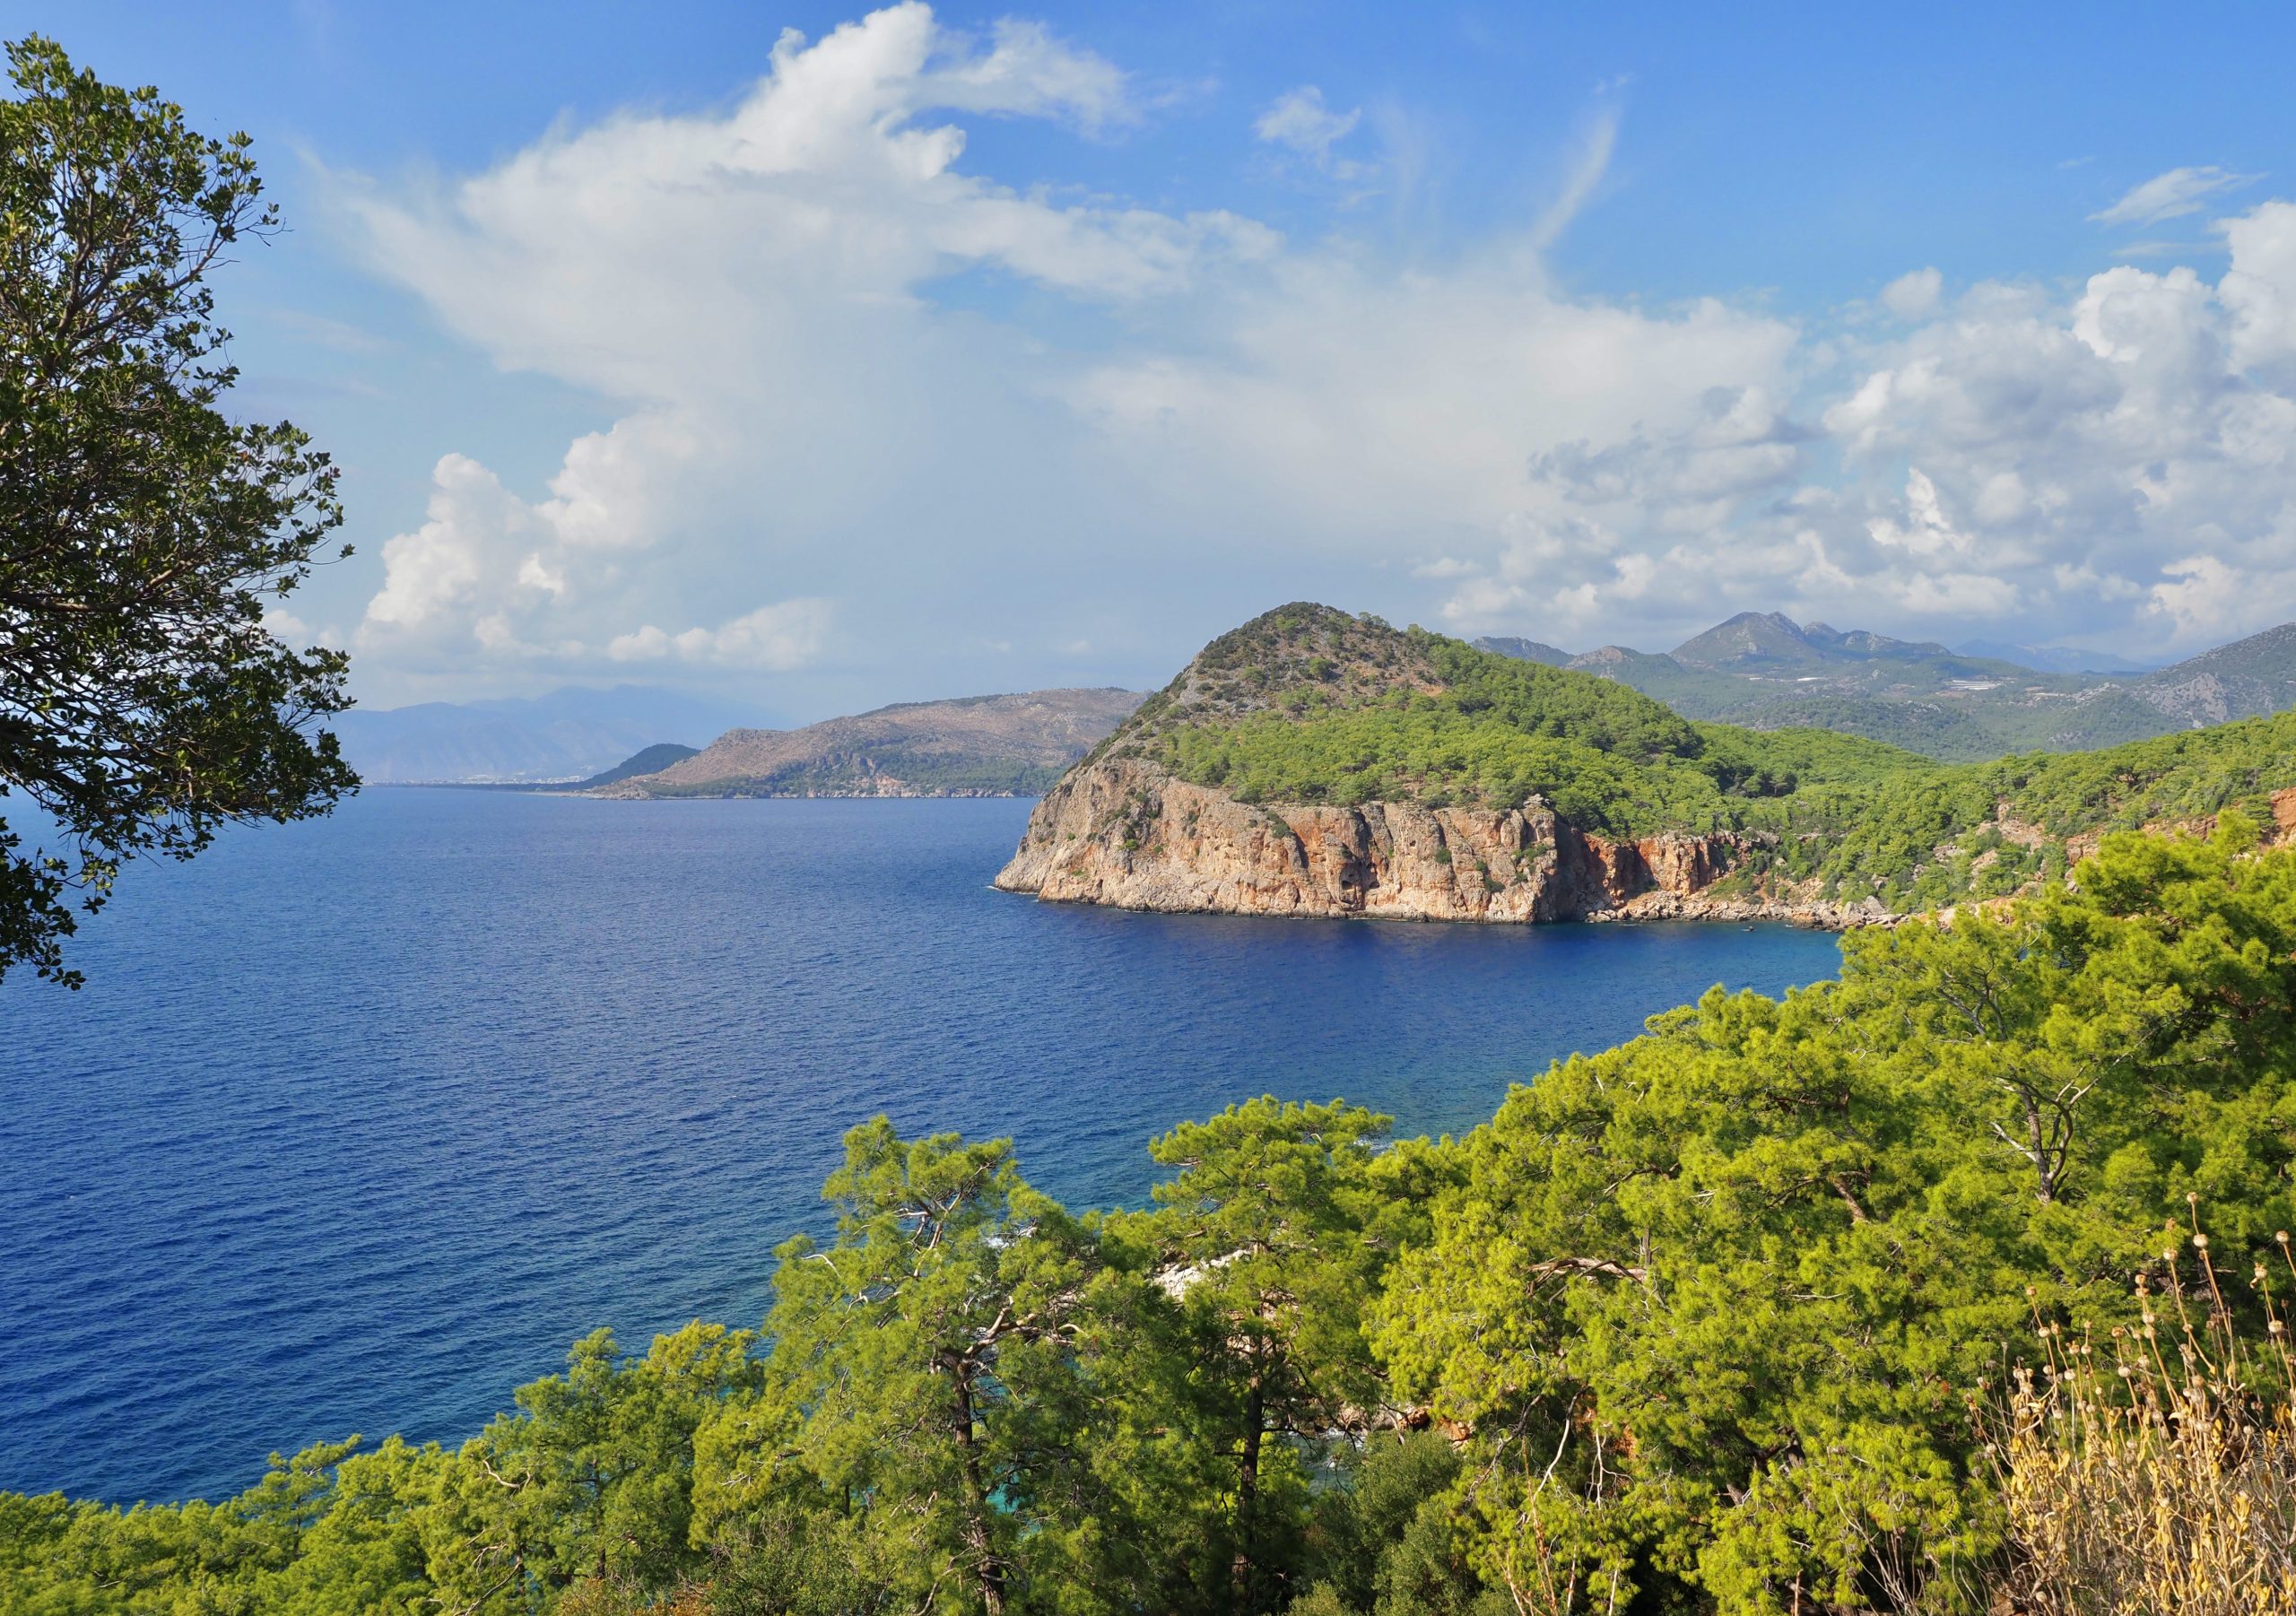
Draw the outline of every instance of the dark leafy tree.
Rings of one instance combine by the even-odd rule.
[[[341,652],[290,649],[265,628],[265,607],[305,578],[321,543],[341,520],[335,467],[294,426],[236,423],[221,408],[235,379],[206,279],[234,248],[275,228],[243,134],[221,141],[195,135],[155,90],[121,91],[74,68],[58,46],[34,36],[7,48],[16,97],[0,103],[0,799],[21,795],[46,822],[41,847],[0,821],[0,971],[29,962],[40,976],[78,986],[60,947],[80,910],[100,907],[125,860],[142,854],[191,857],[230,821],[294,819],[324,812],[357,781],[316,720],[345,707]]]

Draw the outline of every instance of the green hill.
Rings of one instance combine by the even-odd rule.
[[[1776,735],[1690,722],[1659,702],[1613,680],[1492,654],[1418,628],[1397,631],[1382,622],[1304,602],[1275,610],[1213,641],[1166,691],[1152,698],[1105,745],[1121,755],[1152,758],[1185,781],[1221,787],[1242,801],[1344,804],[1387,801],[1505,806],[1538,795],[1580,825],[1622,834],[1734,828],[1776,816],[1761,808],[1813,785],[1868,784],[1899,774],[1933,772],[1930,760],[1877,743],[1813,730]]]
[[[675,743],[659,743],[643,749],[613,768],[581,781],[573,788],[579,790],[594,789],[639,776],[652,774],[698,754],[700,749]]]
[[[1693,721],[1613,679],[1494,654],[1445,637],[1301,602],[1275,610],[1217,639],[1091,755],[1139,760],[1248,804],[1356,805],[1377,803],[1509,808],[1538,797],[1580,829],[1628,838],[1668,832],[1741,832],[1753,849],[1725,881],[1750,890],[1788,881],[1827,899],[1878,897],[1894,909],[2010,893],[2066,869],[2069,843],[2108,829],[2201,818],[2234,805],[2270,817],[2268,795],[2296,783],[2296,714],[2283,714],[2080,753],[2034,752],[1954,766],[1878,741],[1807,725],[1768,730]]]

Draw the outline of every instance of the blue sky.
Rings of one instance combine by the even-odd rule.
[[[2283,105],[2296,19],[2289,8],[1391,7],[1279,4],[918,9],[716,4],[350,5],[4,7],[11,35],[39,25],[109,79],[160,84],[203,127],[249,131],[291,227],[221,282],[249,413],[292,415],[346,464],[356,555],[288,603],[282,630],[351,646],[358,691],[378,706],[623,679],[706,689],[796,719],[887,699],[1065,682],[1159,683],[1204,639],[1257,610],[1301,595],[1455,630],[1659,647],[1735,609],[1774,609],[1928,638],[2086,642],[2166,656],[2296,615],[2296,126]]]

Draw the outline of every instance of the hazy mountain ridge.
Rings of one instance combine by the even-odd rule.
[[[395,708],[354,708],[328,720],[353,769],[370,784],[529,784],[584,782],[658,742],[699,742],[721,732],[744,715],[731,705],[655,687],[625,684],[606,689],[568,686],[539,697],[489,699],[467,703],[424,703]]]
[[[1929,642],[1907,641],[1864,630],[1839,631],[1822,622],[1798,624],[1783,614],[1744,613],[1661,654],[1611,646],[1574,656],[1535,641],[1489,637],[1473,643],[1500,655],[1526,656],[1515,647],[1535,647],[1527,659],[1609,677],[1659,699],[1687,717],[1765,730],[1806,725],[1881,740],[1947,761],[1974,761],[2026,750],[2086,751],[2284,709],[2296,704],[2296,625],[2283,625],[2152,672],[2085,672],[2041,669]]]
[[[1677,662],[1691,667],[1713,670],[1771,666],[1801,666],[1835,662],[1913,661],[1951,657],[1954,655],[1940,644],[1900,640],[1864,630],[1838,631],[1822,623],[1796,624],[1783,613],[1741,613],[1676,647],[1670,655]]]
[[[1518,638],[1486,638],[1474,642],[1478,647],[1498,654],[1553,666],[1567,666],[1573,660],[1572,654],[1541,641]]]
[[[728,731],[702,751],[655,773],[624,778],[599,794],[622,798],[696,796],[1012,795],[1039,793],[1132,714],[1144,698],[1135,691],[1095,689],[1045,691],[899,704],[787,731],[740,728]]]
[[[2161,665],[2158,663],[2135,661],[2108,652],[2076,647],[2038,647],[2003,641],[1968,640],[1954,647],[1960,654],[2046,672],[2140,677]]]

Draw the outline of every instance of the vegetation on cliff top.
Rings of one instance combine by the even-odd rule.
[[[2202,818],[2231,806],[2256,811],[2272,790],[2296,784],[2296,714],[2256,719],[2086,753],[2035,753],[1979,764],[1944,765],[1881,743],[1810,728],[1761,731],[1689,721],[1633,689],[1591,674],[1482,651],[1448,638],[1304,603],[1277,609],[1215,640],[1093,755],[1138,758],[1248,802],[1309,805],[1396,802],[1511,809],[1538,797],[1581,829],[1631,838],[1673,830],[1749,832],[1756,844],[1730,882],[1813,882],[1826,898],[1879,896],[1894,907],[2005,895],[2066,869],[2071,839],[2110,829]]]
[[[1612,681],[1485,652],[1417,628],[1403,630],[1323,606],[1300,604],[1279,608],[1217,639],[1103,746],[1103,753],[1149,758],[1194,783],[1221,786],[1245,801],[1309,804],[1392,801],[1510,808],[1539,795],[1584,828],[1634,836],[1668,829],[1734,829],[1761,816],[1750,804],[1790,796],[1805,786],[1867,783],[1935,769],[1928,760],[1875,743],[1810,730],[1770,734],[1692,724],[1649,698]]]
[[[2229,818],[2212,841],[2117,837],[2079,877],[2005,914],[1847,937],[1841,978],[1773,998],[1717,990],[1622,1047],[1554,1066],[1462,1140],[1386,1142],[1386,1119],[1353,1107],[1253,1101],[1154,1142],[1168,1178],[1148,1209],[1078,1216],[1029,1186],[1009,1144],[857,1128],[827,1188],[834,1230],[784,1245],[763,1333],[694,1324],[630,1356],[601,1332],[464,1446],[315,1447],[227,1502],[135,1508],[0,1494],[0,1608],[22,1612],[839,1612],[1439,1616],[1982,1611],[2005,1590],[2026,1610],[2101,1609],[2066,1530],[2126,1545],[2116,1586],[2186,1586],[2201,1527],[2230,1578],[2287,1562],[2292,1464],[2281,1360],[2176,1362],[2179,1314],[2264,1341],[2296,1210],[2296,852],[2253,853],[2254,831]],[[2016,1377],[2097,1342],[2105,1370],[2081,1394],[2112,1404],[2111,1342],[2152,1360],[2151,1316],[2165,1315],[2155,1392],[2199,1387],[2252,1441],[2187,1444],[2177,1476],[2141,1469],[2173,1422],[2063,1425]],[[2226,1581],[2235,1594],[2191,1611],[2288,1609]],[[2150,1486],[2117,1494],[2084,1479],[2107,1464]]]

